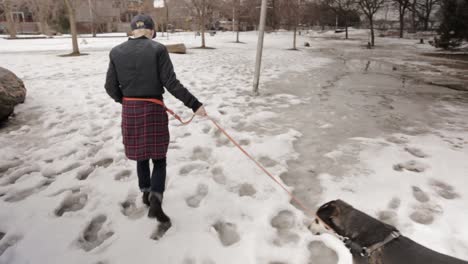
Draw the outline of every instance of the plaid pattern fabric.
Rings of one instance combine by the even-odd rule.
[[[123,143],[125,147],[125,153],[128,159],[133,160],[161,159],[166,157],[170,138],[168,123],[168,116],[164,107],[154,103],[143,101],[125,101],[124,99],[122,106],[122,133]]]

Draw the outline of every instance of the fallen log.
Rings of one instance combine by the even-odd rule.
[[[168,47],[167,48],[169,53],[184,54],[186,54],[186,46],[183,44],[169,44],[164,46]]]

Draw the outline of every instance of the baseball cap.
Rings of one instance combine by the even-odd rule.
[[[132,30],[143,29],[147,29],[154,30],[155,25],[153,20],[150,16],[142,14],[139,14],[132,19],[131,24],[131,28]]]

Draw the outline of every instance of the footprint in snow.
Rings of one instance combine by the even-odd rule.
[[[411,147],[405,147],[405,151],[406,151],[412,155],[419,158],[425,158],[429,156],[423,152],[423,151],[417,148]]]
[[[274,227],[277,231],[278,238],[273,241],[274,244],[280,246],[291,243],[297,243],[299,240],[299,236],[291,230],[296,226],[296,218],[293,212],[286,210],[281,210],[277,215],[272,218],[270,223],[272,227]]]
[[[90,146],[89,147],[89,148],[87,152],[87,157],[93,158],[102,148],[102,144],[96,145],[91,145],[85,144],[86,147]],[[93,166],[95,166],[94,164]]]
[[[12,169],[14,169],[18,167],[23,164],[23,161],[19,160],[11,160],[13,161],[8,161],[0,163],[0,178],[1,178],[5,175],[4,173]]]
[[[237,227],[235,224],[227,222],[219,221],[213,225],[213,227],[216,231],[218,234],[219,239],[223,246],[227,247],[232,245],[240,241],[240,236],[237,231]]]
[[[117,181],[121,181],[126,180],[130,177],[132,172],[129,170],[124,170],[120,172],[115,175],[114,178]]]
[[[387,224],[395,226],[398,224],[398,216],[396,210],[400,207],[401,203],[400,199],[396,197],[395,197],[390,200],[390,201],[388,205],[388,209],[378,212],[377,217],[378,219]]]
[[[394,226],[396,226],[398,222],[398,216],[396,212],[392,210],[384,210],[379,212],[378,211],[377,217],[379,220],[387,224]]]
[[[221,167],[214,167],[211,171],[212,176],[214,181],[219,184],[221,185],[225,185],[226,183],[226,176],[224,175],[223,168]]]
[[[2,182],[1,186],[5,186],[9,185],[14,184],[21,178],[35,172],[39,172],[40,170],[39,166],[33,165],[34,166],[30,166],[16,170],[9,174],[7,178]]]
[[[64,213],[69,212],[73,212],[78,211],[84,208],[85,207],[88,200],[88,194],[84,192],[81,189],[76,192],[73,192],[66,196],[59,206],[60,207],[57,207],[55,211],[55,215],[59,217],[63,216]]]
[[[455,199],[460,197],[460,195],[456,192],[455,191],[454,187],[444,182],[433,179],[430,182],[430,184],[434,191],[442,198],[450,200]]]
[[[429,224],[433,223],[434,220],[436,215],[442,214],[443,212],[442,208],[438,205],[427,203],[421,203],[421,204],[414,206],[413,210],[410,214],[410,219],[417,223],[425,225],[429,225]]]
[[[273,167],[277,165],[277,162],[266,156],[262,156],[258,159],[261,164],[266,167]]]
[[[17,191],[10,193],[8,193],[5,197],[4,201],[7,202],[18,202],[23,200],[34,194],[42,191],[52,184],[55,181],[52,179],[47,179],[42,181],[37,185],[36,186]]]
[[[392,137],[388,137],[386,140],[389,142],[397,144],[404,144],[408,143],[408,139],[406,137],[402,136],[390,136]]]
[[[107,220],[107,217],[104,215],[99,215],[94,217],[91,221],[86,227],[81,234],[77,241],[80,248],[87,252],[91,251],[102,244],[106,240],[114,235],[114,232],[103,228],[104,224]]]
[[[199,184],[197,187],[196,193],[193,195],[185,199],[187,205],[190,207],[194,208],[198,208],[202,200],[207,196],[208,192],[208,186],[204,184]]]
[[[0,239],[0,257],[11,247],[15,246],[22,238],[21,236],[17,235],[14,235]],[[5,233],[4,236],[6,235]]]
[[[391,201],[389,202],[388,207],[390,209],[391,209],[395,210],[399,208],[401,204],[401,199],[397,197],[393,197]]]
[[[404,163],[400,163],[393,166],[393,169],[397,171],[401,171],[406,170],[419,173],[422,172],[424,172],[428,167],[429,166],[418,161],[412,160]]]
[[[253,185],[246,183],[240,184],[238,192],[239,196],[248,196],[252,197],[256,194],[256,190],[253,186]]]
[[[248,139],[241,139],[239,142],[240,145],[242,146],[246,146],[250,144],[250,140]]]
[[[192,171],[197,170],[201,170],[208,169],[208,166],[204,165],[206,164],[195,163],[191,163],[193,164],[188,164],[183,166],[179,171],[179,174],[183,176],[190,174]]]
[[[92,172],[94,172],[95,168],[90,166],[83,168],[77,172],[76,179],[81,180],[79,181],[86,180]]]
[[[414,198],[419,202],[424,203],[429,201],[430,200],[429,195],[420,188],[416,186],[412,186],[412,193]]]
[[[325,264],[337,264],[339,260],[337,253],[332,249],[330,248],[321,241],[313,241],[309,243],[308,248],[310,255],[309,259],[308,264],[318,264],[316,263]]]
[[[135,193],[136,194],[130,193],[132,194],[129,194],[126,200],[120,204],[121,206],[121,213],[131,219],[137,219],[142,217],[146,212],[146,206],[138,207],[137,208],[136,200],[138,195]]]
[[[230,142],[228,138],[224,137],[220,137],[216,139],[216,146],[218,147],[222,146],[226,146],[230,144]]]
[[[192,258],[185,258],[182,263],[183,264],[196,264],[196,260]]]
[[[207,161],[210,159],[211,153],[212,152],[211,148],[206,148],[198,146],[193,149],[192,161],[193,160],[198,160]]]
[[[105,159],[101,159],[97,161],[92,164],[95,167],[101,167],[106,168],[110,166],[113,162],[114,160],[111,158],[103,158]]]
[[[62,168],[63,169],[57,170],[51,166],[42,170],[42,175],[47,178],[54,178],[59,175],[66,173],[82,166],[81,165],[79,162],[75,162],[70,164],[69,164]]]
[[[206,134],[207,134],[211,131],[211,127],[209,126],[205,126],[204,128],[203,126],[202,132]]]

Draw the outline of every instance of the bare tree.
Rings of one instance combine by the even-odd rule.
[[[17,36],[16,27],[12,12],[12,4],[11,0],[4,0],[3,3],[4,14],[7,22],[8,31],[10,35],[11,38],[16,38]]]
[[[348,39],[348,35],[349,19],[351,13],[355,12],[357,8],[357,4],[356,0],[326,0],[322,2],[337,14],[339,17],[343,17],[345,25],[345,39]]]
[[[415,0],[415,4],[412,11],[417,14],[418,18],[422,21],[423,25],[423,29],[426,31],[429,30],[429,26],[430,18],[437,6],[440,6],[441,2],[441,0]]]
[[[95,37],[97,36],[96,23],[95,19],[96,15],[95,12],[96,8],[96,4],[95,0],[88,0],[89,16],[90,14],[91,24],[91,32],[93,37]]]
[[[214,0],[191,0],[191,4],[195,11],[195,13],[198,19],[198,23],[199,29],[201,33],[201,37],[202,41],[201,48],[206,48],[206,44],[205,35],[207,21],[209,20],[209,15],[213,10],[216,6],[216,1]]]
[[[411,4],[410,0],[393,0],[393,1],[397,8],[399,13],[399,22],[400,28],[399,37],[402,38],[403,38],[404,28],[404,21],[405,13],[408,8],[410,8]]]
[[[75,13],[75,8],[74,8],[72,0],[64,0],[68,13],[69,17],[71,36],[72,34],[72,40],[73,52],[69,55],[80,55],[80,51],[79,50],[76,24]]]
[[[169,22],[169,7],[167,3],[167,0],[164,0],[164,5],[166,13],[165,28],[166,33],[168,38],[169,38],[168,26]]]
[[[301,2],[300,0],[282,0],[279,2],[277,2],[278,8],[278,15],[281,20],[282,24],[286,25],[288,30],[293,30],[293,43],[292,50],[297,50],[296,39],[297,41],[297,30],[299,23],[301,19],[301,12],[300,8]]]
[[[23,0],[24,3],[28,5],[29,9],[32,11],[33,15],[38,22],[39,20],[39,31],[43,34],[49,36],[51,35],[51,33],[48,21],[50,15],[53,8],[54,3],[53,0]]]
[[[232,31],[236,31],[236,43],[241,43],[240,41],[240,37],[241,23],[248,18],[251,18],[251,16],[249,8],[251,8],[244,2],[246,1],[236,0],[232,0],[232,13],[233,11],[232,18]]]
[[[232,23],[233,21],[232,28],[233,32],[235,29],[235,23],[237,23],[236,38],[236,43],[240,43],[239,39],[240,29],[240,23],[241,5],[241,0],[233,0],[233,14]]]
[[[374,46],[375,44],[374,22],[374,16],[379,9],[384,5],[385,1],[386,0],[358,0],[358,3],[362,11],[365,15],[369,21],[370,28],[371,34],[371,43],[370,41],[371,46]]]

